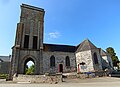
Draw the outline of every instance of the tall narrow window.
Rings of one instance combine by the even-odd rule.
[[[65,60],[66,60],[66,66],[69,67],[70,67],[70,60],[68,55]]]
[[[98,60],[97,55],[98,54],[94,53],[94,63],[97,64],[98,64]]]
[[[50,67],[55,67],[55,58],[56,57],[52,56],[50,58]]]
[[[37,36],[33,36],[33,49],[37,49]]]
[[[24,48],[28,48],[29,46],[29,35],[25,35],[24,40]]]

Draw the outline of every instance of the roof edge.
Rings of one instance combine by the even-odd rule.
[[[21,7],[32,9],[39,11],[44,11],[44,9],[42,8],[37,7],[25,4],[22,3]]]
[[[73,45],[69,45],[61,44],[53,44],[43,43],[43,45],[57,45],[62,46],[66,46],[77,47]]]

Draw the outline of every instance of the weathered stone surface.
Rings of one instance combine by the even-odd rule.
[[[86,64],[84,65],[79,65],[80,71],[77,72],[83,72],[94,71],[93,62],[91,52],[91,50],[87,50],[89,51],[85,51],[77,53],[76,54],[76,61],[77,65],[83,62]],[[78,66],[77,67],[78,69]]]
[[[58,72],[58,68],[59,64],[63,64],[63,72],[72,72],[76,71],[76,67],[75,62],[76,62],[75,58],[75,54],[74,53],[64,52],[43,52],[43,68],[44,66],[43,70],[44,74],[46,72],[53,73],[53,72],[57,73]],[[50,58],[53,54],[55,58],[55,67],[51,68],[50,67]],[[66,67],[65,60],[66,56],[69,56],[70,60],[70,67]]]
[[[32,59],[35,64],[35,74],[42,74],[43,66],[42,51],[43,50],[39,48],[43,48],[43,36],[44,20],[44,9],[38,8],[33,6],[25,5],[27,4],[22,4],[21,7],[21,12],[20,21],[17,26],[16,36],[15,43],[15,44],[12,49],[13,49],[12,56],[12,61],[11,66],[10,77],[11,77],[15,74],[24,74],[25,72],[25,63],[27,60],[31,60]],[[37,49],[33,49],[33,36],[36,36],[37,38]],[[28,48],[26,48],[24,47],[25,39],[24,40],[25,36],[25,35],[29,35],[28,43]]]
[[[97,49],[90,49],[92,50],[84,51],[83,51],[76,53],[76,58],[77,68],[77,72],[93,72],[97,71],[102,70],[102,64],[101,57],[99,53],[99,50]],[[97,55],[98,60],[98,64],[96,64],[95,65],[94,60],[93,56],[94,58],[93,54],[96,53]],[[83,63],[81,62],[86,63],[84,65],[80,65],[80,63]],[[79,66],[79,71],[78,69]]]
[[[40,75],[18,75],[17,77],[13,77],[13,81],[16,82],[24,82],[37,83],[55,83],[62,82],[62,75],[61,74],[59,75],[50,76]]]

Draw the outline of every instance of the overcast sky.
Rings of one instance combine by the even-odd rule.
[[[0,55],[7,55],[11,54],[11,48],[14,44],[16,30],[16,26],[19,21],[20,17],[20,5],[23,3],[39,7],[44,9],[45,11],[45,22],[44,27],[45,25],[44,32],[44,43],[64,44],[71,45],[77,45],[87,38],[95,44],[96,46],[105,50],[109,46],[113,47],[116,51],[117,54],[120,58],[120,0],[0,0]]]

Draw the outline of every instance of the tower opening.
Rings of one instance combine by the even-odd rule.
[[[37,49],[37,41],[38,37],[37,36],[33,36],[33,49]]]
[[[29,35],[25,35],[24,40],[24,48],[28,48],[29,46]]]
[[[24,69],[24,74],[27,75],[33,75],[35,72],[35,64],[33,59],[32,58],[28,58],[25,62]]]

